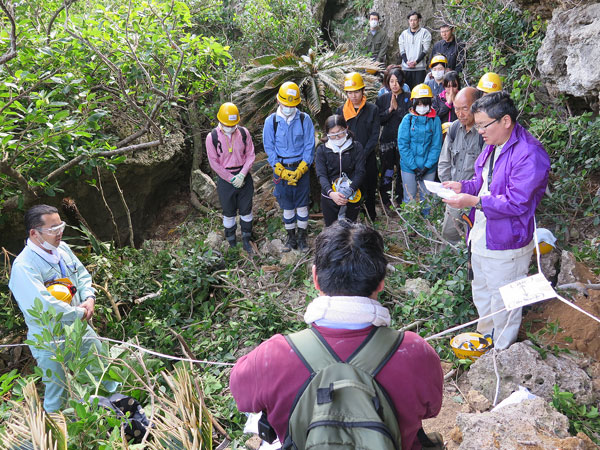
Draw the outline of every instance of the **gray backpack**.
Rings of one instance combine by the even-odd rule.
[[[314,327],[286,336],[287,341],[310,372],[310,377],[300,390],[292,407],[287,434],[282,449],[299,450],[320,449],[353,450],[360,449],[401,450],[401,436],[394,407],[384,390],[374,378],[397,350],[405,334],[385,327],[376,327],[345,363],[341,360]]]

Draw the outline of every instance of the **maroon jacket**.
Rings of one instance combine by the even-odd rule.
[[[230,389],[240,411],[249,412],[266,411],[270,422],[282,443],[285,438],[291,408],[298,391],[309,376],[309,372],[281,334],[277,334],[237,361],[230,378]],[[422,447],[417,438],[417,432],[421,427],[422,419],[434,417],[439,413],[442,403],[443,375],[438,355],[424,339],[412,332],[406,332],[403,341],[397,351],[375,378],[387,392],[396,409],[402,437],[402,448],[408,450],[418,450]],[[356,330],[316,327],[340,358],[345,361],[368,335],[372,327]]]

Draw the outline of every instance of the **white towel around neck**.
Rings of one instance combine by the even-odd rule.
[[[323,319],[330,322],[342,324],[345,323],[369,323],[375,326],[389,326],[391,321],[388,309],[384,307],[377,301],[367,297],[355,296],[321,296],[314,299],[308,306],[303,318],[307,324],[311,324],[316,321]]]

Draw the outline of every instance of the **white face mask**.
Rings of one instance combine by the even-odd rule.
[[[425,105],[417,105],[415,109],[416,113],[420,115],[424,115],[428,113],[430,109],[430,107]]]
[[[347,136],[344,136],[344,137],[336,139],[329,139],[332,145],[339,148],[340,147],[346,142],[347,138]]]
[[[436,81],[437,81],[441,80],[444,76],[445,71],[443,70],[432,70],[432,75]]]
[[[377,20],[370,20],[369,23],[371,29],[374,29],[378,27],[379,23],[379,21]]]
[[[45,241],[41,243],[41,246],[45,249],[49,251],[57,251],[58,249],[59,248],[44,240]]]
[[[226,126],[222,124],[221,123],[221,128],[224,133],[228,135],[232,135],[237,128],[237,125],[236,125],[232,127]]]
[[[289,117],[293,115],[296,111],[297,108],[295,107],[290,107],[282,105],[281,106],[281,111],[284,116]]]

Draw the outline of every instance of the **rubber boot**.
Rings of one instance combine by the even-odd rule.
[[[298,230],[297,243],[298,249],[303,252],[307,252],[309,248],[306,241],[307,231],[307,229],[299,228]]]
[[[236,230],[237,226],[235,224],[234,226],[227,228],[225,228],[225,235],[226,239],[231,247],[235,247],[237,245],[236,236]]]
[[[287,229],[288,237],[283,252],[288,252],[292,250],[297,248],[296,231],[296,229]]]
[[[254,251],[252,246],[250,242],[252,235],[252,221],[246,222],[242,220],[240,224],[242,232],[242,242],[243,248],[249,255],[253,255]]]

